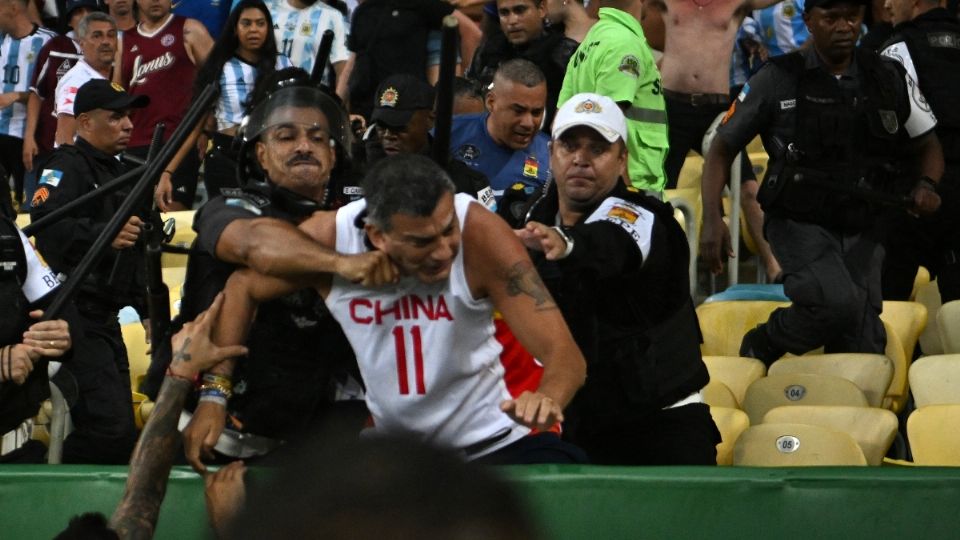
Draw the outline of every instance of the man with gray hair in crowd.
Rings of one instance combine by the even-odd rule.
[[[55,92],[55,113],[57,117],[56,145],[72,144],[76,133],[76,121],[73,108],[78,89],[91,79],[109,79],[117,49],[117,25],[112,17],[102,12],[91,12],[84,17],[77,26],[76,31],[83,57],[60,79]]]

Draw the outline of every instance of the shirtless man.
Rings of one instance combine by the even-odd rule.
[[[729,79],[731,54],[738,29],[745,16],[752,11],[776,4],[780,0],[653,0],[644,5],[652,17],[659,8],[666,29],[664,54],[661,64],[661,72],[669,122],[669,138],[670,148],[665,165],[668,188],[675,188],[683,163],[690,149],[700,153],[703,136],[715,118],[730,106]],[[767,268],[768,278],[775,278],[779,273],[779,267],[761,233],[763,215],[755,196],[759,187],[748,159],[741,159],[741,205],[746,215],[750,229]]]

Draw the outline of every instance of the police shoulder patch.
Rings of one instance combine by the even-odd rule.
[[[626,55],[621,60],[618,70],[623,73],[636,77],[640,77],[640,61],[635,55]]]
[[[638,246],[644,260],[648,257],[651,245],[652,228],[654,223],[654,217],[653,213],[637,204],[628,201],[618,197],[608,197],[600,205],[585,221],[586,224],[604,221],[613,224],[624,230]]]
[[[58,186],[63,176],[63,171],[55,169],[43,169],[37,183],[41,185],[46,185],[52,188]]]

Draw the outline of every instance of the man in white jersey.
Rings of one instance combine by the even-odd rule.
[[[325,297],[329,310],[340,323],[358,358],[376,434],[411,434],[427,442],[460,450],[466,458],[496,463],[582,462],[583,453],[548,431],[531,436],[531,427],[544,431],[563,418],[563,409],[585,380],[585,362],[553,300],[540,279],[522,245],[504,222],[467,195],[455,194],[452,183],[440,167],[423,156],[407,154],[383,159],[369,172],[363,183],[365,197],[334,212],[318,212],[300,227],[321,244],[346,254],[380,251],[401,271],[399,283],[370,289],[325,273],[308,277],[301,282],[271,278],[246,270],[235,272],[227,283],[224,314],[218,322],[218,342],[240,343],[257,303],[310,283]],[[500,312],[522,343],[545,367],[539,387],[512,398],[506,387],[499,358],[502,348],[494,337],[493,310]],[[289,121],[277,129],[302,129]]]
[[[331,30],[335,33],[328,64],[332,66],[337,78],[338,94],[342,99],[346,95],[338,89],[347,82],[341,77],[349,56],[346,44],[348,24],[341,12],[322,1],[294,0],[265,0],[264,2],[272,15],[278,51],[289,58],[293,65],[312,73],[322,38],[326,30]],[[323,81],[328,83],[332,80],[329,72]],[[240,0],[234,0],[234,9]]]
[[[26,116],[26,105],[29,95],[29,87],[40,49],[57,34],[30,21],[27,8],[28,0],[0,0],[0,136],[0,207],[0,214],[11,218],[15,217],[6,181],[9,175],[13,176],[18,198],[22,199],[24,169],[21,157]]]
[[[118,43],[116,22],[107,14],[100,12],[93,12],[84,17],[78,26],[77,32],[83,56],[63,77],[58,83],[55,92],[55,113],[57,117],[56,145],[72,144],[76,133],[76,121],[73,108],[77,93],[80,87],[91,79],[109,79]]]

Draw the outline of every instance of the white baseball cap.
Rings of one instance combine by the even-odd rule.
[[[620,108],[611,98],[593,93],[581,93],[573,96],[564,103],[558,110],[554,120],[552,131],[553,138],[558,138],[568,129],[577,126],[587,126],[592,128],[602,135],[605,139],[612,143],[620,137],[626,144],[627,138],[627,131],[626,120]]]

